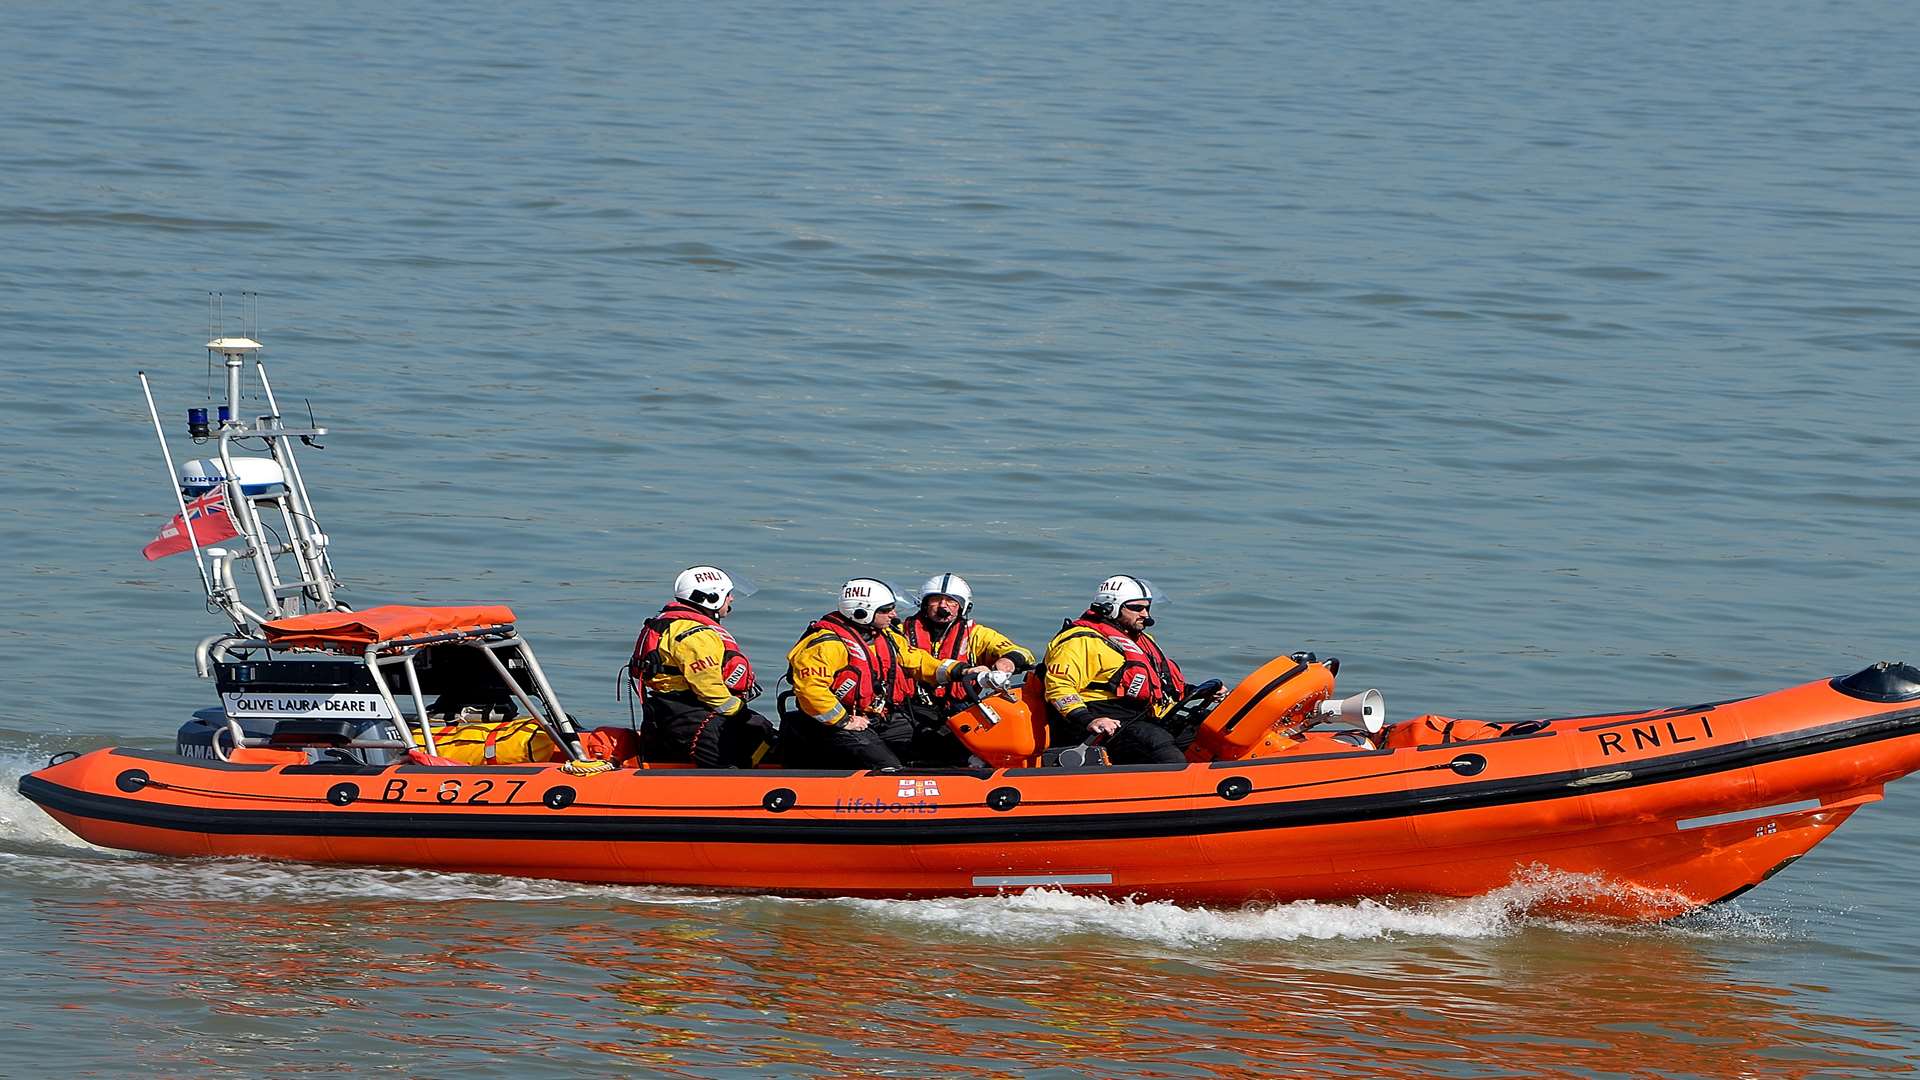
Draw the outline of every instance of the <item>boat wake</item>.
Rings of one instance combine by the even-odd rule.
[[[1472,898],[1419,901],[1293,902],[1217,910],[1157,901],[1111,900],[1040,888],[998,897],[933,900],[847,900],[873,916],[984,937],[1037,942],[1080,936],[1117,937],[1186,949],[1260,942],[1391,940],[1415,938],[1497,939],[1539,929],[1585,934],[1653,934],[1715,939],[1776,940],[1794,935],[1779,920],[1724,905],[1663,924],[1626,924],[1609,920],[1570,919],[1538,912],[1581,896],[1618,896],[1621,886],[1590,876],[1527,870],[1506,887]]]
[[[90,844],[73,835],[37,806],[18,794],[18,783],[23,776],[45,766],[50,752],[31,749],[0,750],[0,852],[81,850],[119,858],[125,857]]]

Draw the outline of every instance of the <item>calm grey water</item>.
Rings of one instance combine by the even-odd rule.
[[[1920,1060],[1919,780],[1897,787],[1789,873],[1705,919],[1634,931],[1529,916],[1530,885],[1447,906],[1297,905],[1221,913],[1040,895],[940,903],[794,902],[417,874],[146,860],[84,848],[11,790],[54,749],[166,744],[185,712],[213,701],[190,671],[190,643],[215,630],[185,559],[144,564],[137,551],[172,511],[133,371],[150,370],[171,415],[205,395],[205,294],[254,289],[280,392],[336,430],[305,465],[355,601],[507,601],[578,714],[614,722],[613,673],[678,569],[711,558],[760,582],[735,629],[768,666],[855,572],[910,582],[948,568],[972,578],[986,619],[1036,644],[1112,569],[1146,574],[1168,590],[1162,637],[1195,675],[1233,677],[1296,647],[1341,655],[1347,686],[1384,689],[1391,710],[1510,717],[1727,698],[1920,654],[1915,360],[1920,358],[1920,15],[1906,3],[1157,5],[971,4],[9,4],[0,38],[0,885],[0,1074],[262,1076],[340,1069],[428,1076],[791,1073],[1455,1076],[1858,1076],[1912,1071]]]

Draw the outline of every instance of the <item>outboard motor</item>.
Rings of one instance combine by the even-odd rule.
[[[176,753],[185,757],[219,761],[221,754],[233,749],[232,731],[223,708],[213,707],[196,711],[191,720],[182,725],[176,736]],[[247,717],[238,721],[244,735],[249,738],[268,738],[276,721]],[[214,748],[217,740],[219,751]]]

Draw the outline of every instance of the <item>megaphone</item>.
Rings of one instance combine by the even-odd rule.
[[[1328,699],[1315,706],[1311,714],[1313,722],[1343,721],[1361,727],[1370,734],[1377,734],[1385,727],[1386,719],[1383,694],[1377,689],[1370,689],[1340,700]]]

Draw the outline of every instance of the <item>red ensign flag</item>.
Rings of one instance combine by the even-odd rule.
[[[193,522],[193,536],[202,547],[239,535],[226,503],[224,484],[187,504],[187,518]],[[176,515],[143,550],[144,557],[150,561],[188,550],[192,546],[182,516]]]

